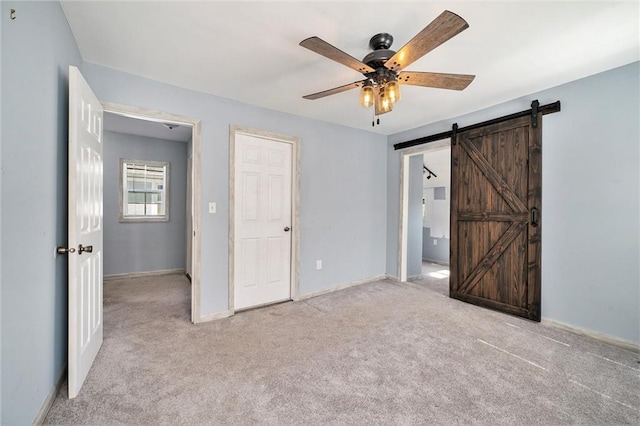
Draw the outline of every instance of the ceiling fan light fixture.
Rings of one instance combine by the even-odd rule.
[[[370,107],[374,105],[374,98],[375,94],[371,82],[366,82],[363,86],[361,90],[360,97],[360,105],[365,108]]]
[[[361,73],[366,79],[308,95],[303,96],[304,99],[318,99],[360,87],[360,106],[367,108],[374,105],[374,117],[392,111],[395,103],[401,101],[400,84],[454,90],[464,90],[473,80],[475,75],[403,71],[408,66],[469,27],[468,23],[455,13],[445,10],[427,25],[398,51],[390,50],[394,38],[388,33],[375,34],[370,40],[369,46],[372,50],[360,61],[329,43],[316,36],[309,37],[299,43],[303,47]],[[379,120],[373,120],[374,127]],[[436,177],[433,173],[427,177]]]
[[[391,102],[391,103],[395,103],[399,101],[401,97],[400,88],[400,86],[397,81],[393,80],[394,81],[389,81],[385,86],[385,92],[389,98]]]
[[[380,113],[384,113],[392,111],[393,107],[393,103],[387,94],[385,88],[381,88],[379,91],[378,106]]]

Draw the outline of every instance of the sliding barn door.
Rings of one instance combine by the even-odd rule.
[[[541,116],[539,113],[535,127],[530,116],[459,133],[452,151],[450,296],[459,300],[540,321],[541,241],[540,213],[541,205]]]

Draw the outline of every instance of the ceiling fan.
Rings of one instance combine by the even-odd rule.
[[[390,49],[394,38],[388,33],[375,34],[369,41],[369,46],[373,50],[360,61],[316,36],[308,38],[300,42],[301,46],[355,70],[364,75],[366,79],[316,93],[303,96],[304,99],[314,100],[356,88],[361,87],[360,102],[363,107],[374,107],[376,117],[393,110],[393,105],[400,100],[400,84],[456,90],[463,90],[474,80],[474,75],[403,71],[402,70],[415,61],[469,27],[466,21],[454,13],[446,10],[396,52]]]

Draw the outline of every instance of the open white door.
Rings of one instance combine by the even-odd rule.
[[[103,108],[77,68],[72,66],[69,69],[69,154],[68,175],[69,185],[68,200],[69,232],[68,323],[68,388],[69,398],[76,398],[103,341],[103,169],[103,141],[102,136]]]

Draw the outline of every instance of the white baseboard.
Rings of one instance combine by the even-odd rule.
[[[162,275],[182,273],[182,274],[186,273],[184,268],[179,268],[177,269],[169,269],[152,271],[131,273],[105,275],[103,278],[106,281],[120,279],[124,279],[142,277],[149,276]]]
[[[640,352],[640,344],[620,338],[608,335],[591,330],[579,327],[546,318],[542,318],[542,324],[571,332],[575,334],[586,336],[602,342],[623,348],[635,352]]]
[[[293,298],[294,301],[298,301],[310,298],[340,290],[355,286],[383,280],[391,278],[386,274],[377,276],[351,282],[335,285],[328,288],[313,292],[303,294]],[[218,320],[232,316],[235,312],[232,310],[227,310],[213,313],[201,316],[201,317],[198,323],[201,323]],[[266,305],[272,305],[270,303]]]
[[[422,258],[422,261],[440,265],[443,266],[449,266],[449,263],[442,261],[438,260],[428,259]]]
[[[234,312],[230,310],[226,310],[228,311],[222,311],[204,315],[201,316],[199,321],[198,322],[198,323],[202,323],[221,319],[226,318],[231,316],[235,313]]]
[[[50,392],[47,396],[40,409],[33,421],[32,425],[42,425],[48,413],[52,406],[54,401],[64,382],[67,375],[67,366],[65,365]]]
[[[332,286],[324,289],[303,294],[297,296],[293,301],[298,301],[319,296],[325,294],[333,292],[351,287],[374,282],[382,280],[389,278],[388,274],[384,274],[378,276],[367,278],[360,280],[344,283]]]

